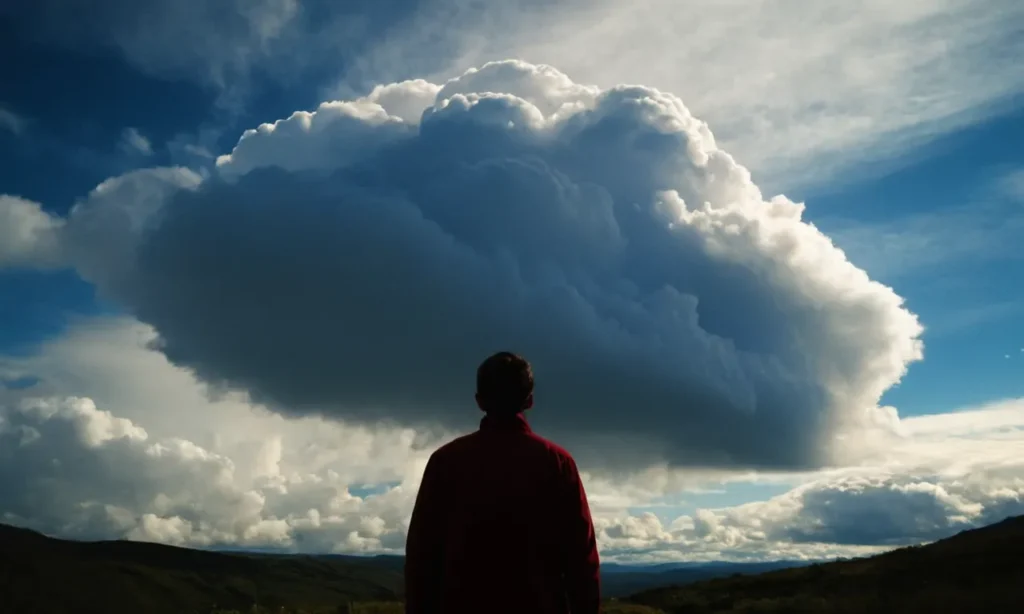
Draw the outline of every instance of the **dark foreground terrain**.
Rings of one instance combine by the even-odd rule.
[[[335,612],[338,605],[350,602],[397,601],[402,587],[401,559],[397,557],[358,558],[352,557],[313,557],[290,555],[257,555],[213,552],[126,541],[85,543],[48,538],[33,532],[0,525],[0,614],[104,613],[109,614],[178,614],[224,610],[252,611],[255,603],[267,611],[279,612],[283,605],[290,611]]]
[[[680,587],[653,589],[631,596],[629,602],[648,605],[669,614],[780,612],[833,613],[935,613],[1008,614],[1024,612],[1024,519],[1023,515],[990,526],[965,532],[929,545],[904,548],[874,557],[794,568],[757,575],[713,580]]]
[[[350,611],[360,614],[401,614],[401,558],[279,555],[211,552],[132,542],[78,542],[52,539],[27,530],[0,525],[0,612],[7,614],[161,614],[249,612],[333,613]],[[606,614],[687,614],[752,612],[863,613],[1008,613],[1024,612],[1024,517],[1018,517],[925,546],[906,548],[871,558],[796,567],[789,563],[745,565],[722,564],[632,569],[609,565],[603,577],[610,594],[635,589],[641,592],[607,602]],[[644,590],[657,584],[676,585]],[[781,566],[790,568],[757,573]]]

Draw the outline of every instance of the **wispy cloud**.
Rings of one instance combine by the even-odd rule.
[[[874,275],[889,281],[938,266],[953,263],[975,264],[996,261],[1024,261],[1024,250],[1019,242],[1024,229],[1024,211],[1012,190],[1023,175],[1014,171],[978,191],[977,202],[940,208],[920,213],[892,217],[882,222],[865,222],[849,219],[822,219],[819,224],[849,256],[851,260]]]
[[[153,154],[153,149],[150,140],[133,127],[129,127],[123,130],[119,144],[119,148],[126,153],[138,155],[149,156]]]
[[[1001,104],[1024,91],[1017,60],[1024,52],[1024,4],[1015,0],[819,0],[815,2],[745,2],[710,0],[559,1],[519,0],[486,4],[468,0],[393,3],[386,12],[368,0],[340,3],[288,0],[228,1],[219,9],[190,10],[171,0],[143,0],[126,9],[119,0],[100,0],[82,24],[51,23],[59,0],[39,0],[14,9],[26,29],[51,39],[117,48],[129,62],[147,72],[186,76],[223,87],[222,102],[230,107],[244,104],[247,77],[254,72],[275,79],[343,72],[328,89],[345,93],[408,76],[447,77],[489,60],[514,57],[556,65],[576,81],[604,86],[639,82],[678,94],[697,116],[708,121],[719,140],[771,191],[835,179],[840,170],[896,156],[914,145],[998,111]],[[133,25],[145,14],[145,31]]]
[[[999,184],[999,188],[1003,195],[1019,203],[1024,203],[1024,169],[1019,169],[1005,175]]]
[[[926,335],[930,338],[955,334],[981,325],[1014,317],[1024,313],[1024,303],[1017,301],[1001,301],[977,305],[944,313],[930,320]]]
[[[991,208],[987,211],[965,207],[956,208],[908,216],[880,223],[843,222],[829,225],[829,232],[835,242],[847,252],[851,260],[874,275],[889,281],[952,262],[965,263],[978,263],[1003,259],[1024,259],[1024,250],[1019,249],[1019,238],[1024,230],[1024,211],[1017,214],[1004,208]]]
[[[777,186],[831,179],[841,167],[896,155],[927,138],[975,121],[1007,98],[1024,90],[1018,59],[1024,51],[1024,39],[1019,35],[1024,19],[1024,4],[1013,0],[889,0],[793,2],[722,2],[715,0],[636,0],[628,3],[605,0],[601,2],[566,2],[553,14],[505,19],[485,36],[467,36],[462,65],[497,55],[511,55],[558,66],[578,82],[593,82],[605,86],[623,82],[648,84],[678,94],[697,116],[707,120],[723,145],[765,181]]]
[[[21,135],[27,127],[27,120],[23,117],[8,109],[0,106],[0,130],[5,130],[17,135]]]

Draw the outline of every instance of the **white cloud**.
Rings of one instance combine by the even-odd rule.
[[[858,466],[845,467],[806,476],[777,476],[800,485],[777,497],[722,509],[701,509],[668,523],[648,513],[639,519],[622,514],[605,516],[600,523],[602,544],[607,554],[635,560],[810,559],[870,554],[901,545],[927,542],[1024,513],[1024,464],[1019,453],[1024,442],[1024,400],[1018,399],[953,413],[902,419],[899,438],[875,442],[870,459]],[[765,474],[754,479],[772,479]]]
[[[297,111],[287,119],[265,124],[245,132],[230,155],[220,156],[216,161],[223,177],[235,178],[258,168],[272,165],[291,171],[314,169],[328,170],[346,166],[389,145],[395,140],[409,135],[415,128],[399,117],[391,115],[375,102],[362,100],[351,102],[325,102],[314,112]]]
[[[73,207],[68,217],[69,223],[60,230],[59,238],[63,252],[68,262],[72,263],[84,277],[97,284],[101,291],[106,291],[134,273],[139,237],[152,226],[155,216],[167,199],[178,193],[195,189],[203,179],[198,174],[186,168],[175,167],[136,170],[104,181]]]
[[[775,498],[717,510],[703,509],[667,523],[652,514],[601,518],[596,524],[604,555],[625,560],[802,560],[869,555],[899,546],[928,542],[1024,513],[1024,483],[1019,477],[1024,468],[1020,463],[1007,469],[950,477],[931,475],[874,475],[808,483]]]
[[[62,221],[51,216],[41,208],[40,204],[13,196],[0,194],[0,269],[15,267],[30,267],[47,268],[57,265],[61,259],[58,232],[63,225]]]
[[[156,336],[151,328],[128,318],[78,320],[65,335],[45,342],[34,352],[26,356],[0,357],[0,381],[31,377],[40,380],[29,389],[0,390],[0,400],[13,406],[26,397],[59,398],[74,396],[92,399],[113,414],[143,426],[152,437],[185,439],[214,452],[236,459],[238,474],[249,478],[269,473],[274,446],[282,445],[278,474],[333,471],[348,484],[396,482],[416,472],[423,451],[409,449],[413,431],[383,427],[355,427],[315,418],[291,420],[247,403],[242,394],[217,394],[213,396],[185,370],[171,365],[162,354],[148,348]]]
[[[149,348],[153,330],[127,319],[80,320],[65,336],[46,342],[30,355],[0,358],[0,373],[6,378],[36,376],[36,385],[0,393],[0,519],[64,536],[139,539],[194,546],[221,545],[261,546],[311,552],[399,551],[425,458],[438,444],[407,429],[381,425],[369,428],[315,418],[293,420],[250,406],[235,394],[210,398],[192,377]],[[933,539],[1024,510],[1024,470],[1018,453],[1024,441],[1024,401],[1018,400],[956,413],[902,419],[895,435],[870,447],[862,464],[810,474],[769,475],[728,472],[706,473],[655,468],[621,475],[583,467],[605,560],[744,560],[822,558],[872,553],[899,544]],[[674,519],[628,512],[669,496],[704,491],[710,484],[769,480],[796,483],[796,488],[771,499],[723,509],[706,509]],[[355,496],[356,485],[385,484],[376,495]]]
[[[842,168],[885,159],[890,168],[909,147],[987,115],[1024,90],[1017,59],[1024,51],[1019,31],[1024,19],[1024,5],[1014,0],[885,0],[793,2],[723,2],[716,0],[638,0],[627,3],[606,0],[602,2],[562,2],[539,16],[533,6],[502,7],[502,18],[487,26],[454,31],[462,52],[456,70],[499,56],[555,64],[575,79],[607,86],[624,82],[645,84],[680,95],[694,112],[709,122],[725,147],[773,186],[843,181]]]
[[[140,171],[106,182],[72,211],[64,235],[71,261],[99,290],[157,329],[162,352],[215,387],[235,388],[292,415],[324,412],[362,423],[391,419],[405,425],[466,425],[471,409],[466,379],[482,356],[501,347],[517,347],[534,361],[543,382],[537,419],[593,458],[635,468],[667,460],[671,465],[807,467],[832,461],[836,433],[886,427],[889,411],[877,408],[878,399],[921,354],[920,326],[892,290],[872,281],[802,217],[803,207],[780,196],[765,200],[745,169],[717,146],[709,130],[675,97],[640,86],[603,90],[574,83],[553,68],[508,62],[486,65],[438,88],[417,80],[382,88],[364,100],[331,103],[245,133],[232,153],[218,159],[219,176],[207,181],[181,168]],[[435,97],[419,118],[413,109]],[[608,454],[609,436],[621,442]]]
[[[340,3],[269,0],[190,4],[165,0],[124,3],[117,0],[94,1],[75,19],[67,19],[66,1],[38,0],[5,7],[21,29],[40,39],[64,44],[114,47],[132,64],[154,74],[191,77],[223,87],[225,105],[243,103],[251,73],[288,83],[299,75],[312,77],[336,70],[345,72],[339,90],[346,95],[374,83],[428,74],[438,81],[489,60],[512,57],[557,65],[575,79],[607,87],[624,82],[645,84],[681,95],[698,115],[709,121],[724,145],[773,188],[847,178],[840,170],[885,159],[888,167],[901,161],[909,147],[998,111],[1023,90],[1016,60],[1024,50],[1018,32],[1024,20],[1024,6],[1014,0],[885,0],[739,3],[714,0],[637,0],[633,2],[562,0],[553,4],[524,0],[485,4],[462,0],[382,4],[365,0]]]
[[[153,154],[151,142],[134,127],[129,127],[123,130],[119,147],[124,151],[130,154],[149,156]]]
[[[6,108],[0,107],[0,129],[6,130],[16,135],[22,134],[26,127],[27,122],[25,118]]]
[[[49,342],[28,356],[2,358],[0,368],[5,379],[32,377],[40,380],[30,388],[0,389],[0,489],[6,494],[0,506],[0,520],[65,536],[91,538],[119,537],[194,546],[223,545],[258,546],[321,552],[401,549],[412,496],[427,454],[412,431],[398,428],[361,428],[317,419],[289,420],[246,404],[234,394],[211,400],[188,373],[167,363],[160,354],[146,348],[153,331],[127,319],[80,321],[67,335]],[[348,489],[362,483],[397,484],[376,495],[358,497]],[[103,400],[101,408],[90,398],[64,396],[67,390],[80,390]]]
[[[132,422],[99,409],[88,398],[34,399],[1,410],[0,417],[0,484],[5,494],[0,519],[62,535],[93,538],[117,537],[192,546],[237,545],[293,548],[302,533],[304,548],[321,551],[394,549],[402,540],[388,541],[388,535],[397,532],[405,511],[400,488],[367,500],[352,496],[335,475],[263,475],[254,471],[249,481],[239,478],[234,460],[178,438],[155,439]],[[316,516],[320,530],[311,541],[307,525],[311,516]]]

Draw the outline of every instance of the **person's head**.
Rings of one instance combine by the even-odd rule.
[[[533,404],[534,381],[531,366],[523,357],[510,352],[499,352],[489,357],[478,367],[476,399],[479,408],[488,414],[499,415],[512,415],[531,408]]]

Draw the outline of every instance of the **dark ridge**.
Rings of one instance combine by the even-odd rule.
[[[334,611],[348,602],[393,601],[400,599],[401,566],[356,561],[349,557],[231,553],[189,549],[158,544],[123,541],[82,542],[50,538],[34,531],[0,525],[0,612],[15,614],[121,614],[174,614],[232,610],[251,612],[254,604],[277,611],[282,607]]]
[[[4,614],[227,614],[231,612],[288,612],[292,614],[335,614],[353,602],[355,614],[401,614],[402,556],[299,555],[198,550],[148,543],[121,541],[84,542],[55,539],[30,530],[0,524],[0,611]],[[903,548],[869,558],[800,565],[795,562],[675,564],[631,568],[612,564],[603,576],[611,598],[631,587],[664,586],[606,602],[604,614],[695,614],[755,612],[858,613],[1024,613],[1024,517],[1013,517],[987,527],[967,531],[928,545]]]
[[[630,603],[644,605],[667,614],[693,614],[747,612],[880,613],[949,613],[1008,614],[1024,611],[1024,516],[1018,516],[978,529],[968,530],[931,544],[902,548],[872,557],[825,563],[764,573],[759,575],[722,578],[684,586],[671,586],[644,591],[627,598]]]

